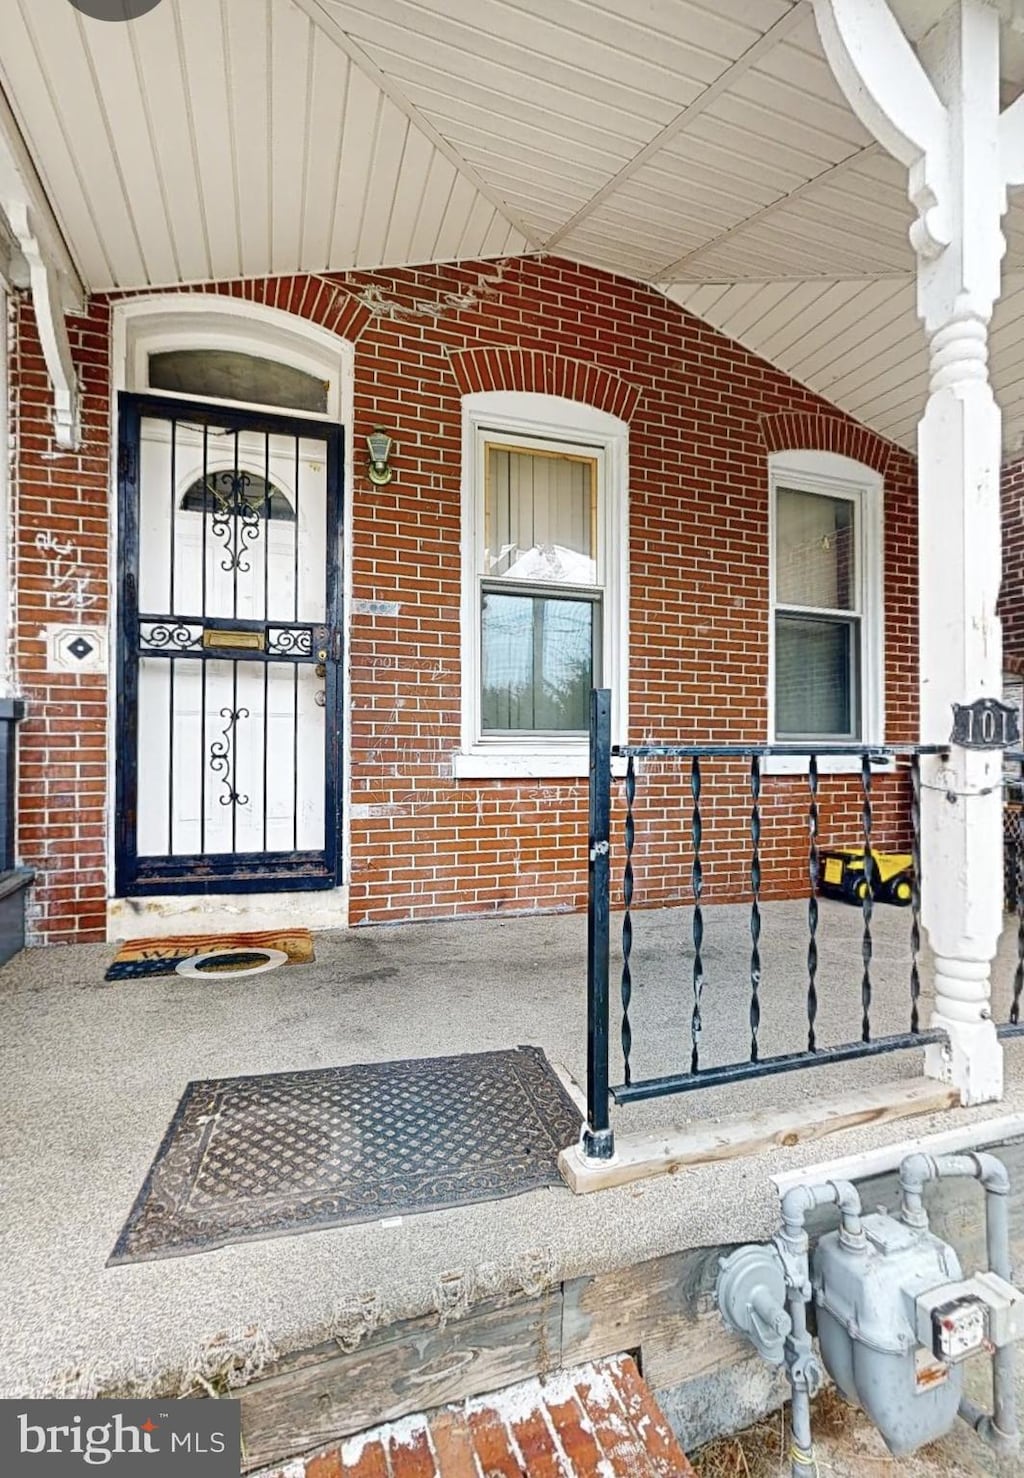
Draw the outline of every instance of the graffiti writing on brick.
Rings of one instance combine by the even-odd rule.
[[[98,603],[100,597],[90,590],[90,578],[79,561],[74,545],[62,543],[52,531],[40,531],[35,538],[36,549],[44,556],[46,564],[46,576],[51,586],[51,604],[56,608],[79,612],[90,609]]]

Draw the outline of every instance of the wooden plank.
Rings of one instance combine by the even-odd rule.
[[[750,1344],[726,1331],[713,1302],[713,1291],[719,1268],[719,1256],[728,1249],[713,1247],[679,1252],[604,1274],[574,1279],[564,1285],[562,1328],[562,1360],[568,1367],[631,1350],[641,1351],[645,1379],[655,1390],[716,1372],[750,1357]]]
[[[405,1326],[395,1326],[388,1337],[374,1340],[351,1353],[339,1353],[312,1364],[302,1364],[239,1391],[246,1471],[265,1466],[388,1421],[498,1389],[559,1367],[562,1298],[557,1291],[509,1304],[490,1303],[442,1327],[437,1320],[419,1320],[414,1334]]]
[[[726,1119],[707,1127],[693,1125],[669,1132],[616,1136],[616,1156],[609,1162],[587,1162],[577,1145],[561,1151],[558,1164],[563,1178],[575,1193],[584,1194],[674,1172],[689,1166],[738,1158],[778,1146],[792,1146],[849,1128],[939,1112],[959,1104],[958,1091],[929,1079],[918,1079],[861,1090],[836,1099],[809,1103],[800,1109]]]
[[[754,1377],[755,1367],[764,1363],[749,1344],[726,1331],[716,1307],[700,1314],[696,1320],[678,1324],[675,1328],[662,1327],[652,1330],[642,1346],[644,1373],[653,1390],[665,1391],[710,1378],[718,1381],[728,1371],[749,1365]]]

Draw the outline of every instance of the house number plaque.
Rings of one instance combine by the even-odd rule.
[[[951,743],[970,749],[1000,749],[1011,748],[1019,744],[1021,739],[1018,713],[1014,706],[993,698],[981,698],[968,705],[954,704],[954,720]]]

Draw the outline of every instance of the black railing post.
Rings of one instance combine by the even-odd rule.
[[[591,695],[590,722],[588,902],[588,999],[587,1098],[588,1122],[582,1137],[583,1154],[589,1159],[608,1160],[614,1155],[614,1141],[609,1116],[609,991],[611,735],[611,692],[606,689],[593,689]]]

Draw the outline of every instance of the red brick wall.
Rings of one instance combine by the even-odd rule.
[[[916,738],[916,481],[913,461],[735,344],[644,287],[560,261],[511,263],[496,284],[489,270],[464,266],[357,277],[384,309],[364,328],[357,350],[356,440],[379,423],[397,436],[397,483],[379,492],[360,482],[354,536],[356,598],[402,599],[401,619],[352,622],[353,804],[377,812],[353,824],[351,918],[371,920],[582,905],[585,899],[586,786],[568,783],[451,781],[450,754],[459,745],[459,548],[461,391],[506,388],[562,393],[587,373],[586,399],[630,415],[631,735],[681,741],[765,738],[767,631],[767,453],[785,447],[831,448],[881,468],[886,480],[887,691],[888,737],[895,742]],[[648,903],[689,896],[688,791],[676,782],[659,792],[653,780],[639,789],[638,899]],[[705,837],[708,897],[732,896],[745,885],[749,842],[749,797],[741,767],[723,792],[708,778]],[[804,888],[807,876],[807,791],[800,780],[765,781],[765,890],[768,895]],[[859,799],[855,782],[822,781],[822,839],[857,843]],[[892,781],[878,781],[880,839],[905,840],[903,824],[893,828]],[[401,539],[392,532],[396,498],[403,518]],[[445,306],[468,293],[472,307]],[[619,392],[610,376],[639,394]]]
[[[400,603],[398,617],[356,611],[351,620],[351,919],[356,922],[581,906],[585,894],[586,785],[567,781],[452,781],[451,756],[461,742],[459,638],[461,395],[469,389],[508,388],[573,394],[630,419],[631,628],[630,703],[632,735],[671,741],[763,740],[766,726],[768,452],[785,448],[829,448],[866,461],[886,477],[886,704],[889,741],[916,738],[916,486],[913,460],[650,289],[566,261],[525,259],[341,277],[224,284],[208,288],[295,311],[356,340],[356,475],[353,524],[353,600]],[[59,620],[46,589],[25,582],[41,573],[34,536],[54,518],[67,518],[97,594],[105,591],[108,495],[106,307],[99,303],[74,340],[87,391],[87,442],[82,456],[55,458],[46,422],[45,374],[25,315],[15,376],[21,401],[17,479],[18,662],[33,714],[25,728],[22,854],[44,872],[36,931],[46,938],[99,937],[102,912],[104,683],[48,679],[36,633],[44,620]],[[688,793],[685,775],[660,784],[653,775],[642,791],[643,902],[688,896]],[[765,896],[806,887],[807,790],[798,779],[765,780]],[[749,795],[741,769],[728,788],[707,777],[708,897],[733,896],[744,884],[749,845]],[[856,781],[822,779],[822,840],[857,842],[860,796]],[[379,424],[396,436],[395,482],[378,490],[360,473],[362,438]],[[880,846],[906,836],[894,781],[877,780]],[[96,762],[77,742],[83,720]]]
[[[1003,624],[1004,669],[1024,674],[1024,458],[1005,466],[1002,475],[1003,572],[998,611]]]
[[[57,448],[52,432],[49,382],[31,311],[24,301],[18,307],[11,379],[12,408],[11,425],[15,454],[12,502],[13,678],[27,702],[27,717],[19,729],[19,855],[38,874],[30,896],[27,922],[30,939],[55,943],[105,938],[108,683],[104,677],[48,672],[46,627],[74,625],[107,627],[110,535],[108,497],[110,467],[108,311],[102,306],[70,324],[72,347],[85,390],[82,447],[72,455]]]

